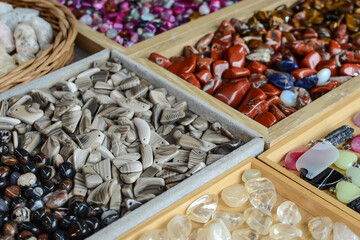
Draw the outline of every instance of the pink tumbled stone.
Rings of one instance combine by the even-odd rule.
[[[353,118],[354,124],[359,127],[360,127],[360,112],[359,112],[355,114]]]
[[[358,135],[354,137],[351,142],[351,150],[355,152],[360,153],[360,135]]]
[[[307,151],[309,150],[309,147],[300,147],[295,149],[294,149],[287,153],[285,157],[285,165],[286,169],[291,170],[297,170],[296,165],[297,160]]]

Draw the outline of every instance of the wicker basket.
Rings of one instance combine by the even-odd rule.
[[[59,3],[55,0],[0,0],[13,5],[13,7],[32,8],[40,11],[40,16],[51,24],[54,32],[54,42],[38,56],[31,60],[19,66],[11,72],[0,76],[0,92],[3,92],[13,87],[30,81],[69,64],[73,61],[75,55],[74,50],[74,43],[77,33],[77,21],[69,9]]]

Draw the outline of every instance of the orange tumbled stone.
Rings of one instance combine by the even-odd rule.
[[[268,105],[264,100],[257,98],[255,98],[251,100],[245,105],[239,105],[241,106],[237,109],[245,115],[251,118],[253,118],[260,113],[268,111]]]
[[[168,68],[169,71],[179,76],[182,74],[185,74],[192,73],[195,71],[196,67],[197,56],[196,55],[192,55],[188,58],[185,58],[184,61],[179,62],[172,65]]]
[[[270,127],[276,123],[277,121],[276,117],[271,113],[269,112],[263,112],[259,114],[253,119],[266,127]]]
[[[228,61],[224,60],[217,60],[213,62],[212,67],[212,73],[215,78],[221,79],[222,75],[225,70],[229,69],[229,65]]]
[[[246,78],[240,78],[242,79],[237,79],[231,80],[227,82],[219,88],[213,96],[232,107],[237,107],[240,103],[243,98],[250,87],[250,83],[248,79]]]
[[[245,68],[242,68],[235,67],[227,69],[223,73],[222,78],[229,79],[234,79],[238,78],[247,77],[251,74],[250,73],[249,69]]]
[[[241,103],[241,105],[245,105],[251,100],[257,98],[262,100],[266,100],[267,98],[267,97],[263,90],[262,90],[258,88],[251,87],[247,93],[245,97]]]
[[[328,68],[331,72],[331,76],[333,77],[338,75],[338,70],[337,66],[336,61],[335,59],[328,59],[330,60],[323,61],[318,64],[316,68],[319,71],[324,68]]]
[[[316,51],[312,51],[306,55],[303,59],[300,64],[300,66],[304,68],[308,68],[315,69],[317,65],[321,62],[322,59],[320,54]]]
[[[236,45],[229,48],[228,47],[227,54],[227,59],[231,67],[237,67],[242,68],[245,66],[246,56],[247,51],[245,47],[241,45]]]
[[[197,66],[199,71],[205,70],[209,70],[210,72],[211,68],[211,65],[214,60],[211,58],[201,58],[197,60]]]
[[[318,72],[314,69],[308,68],[302,68],[295,70],[291,72],[291,75],[297,80],[299,80],[307,76],[312,74],[316,74]]]
[[[172,62],[167,58],[159,54],[155,53],[151,53],[149,57],[149,60],[153,62],[162,67],[167,68],[172,65]]]
[[[196,78],[200,81],[201,84],[205,84],[208,83],[209,80],[213,77],[210,71],[208,70],[203,70],[201,71],[200,71],[196,73],[195,74]]]
[[[254,61],[250,63],[247,67],[249,69],[251,73],[260,73],[262,74],[267,68],[267,66],[257,61]]]
[[[279,95],[282,91],[274,86],[275,85],[270,84],[266,84],[262,86],[261,85],[260,89],[263,90],[267,97],[269,98],[273,96]]]
[[[353,64],[349,63],[347,64],[343,64],[340,69],[339,74],[341,76],[355,76],[359,74],[360,72],[360,64]]]
[[[335,40],[330,40],[328,47],[328,50],[331,56],[332,57],[336,55],[342,51],[342,48],[340,44]]]

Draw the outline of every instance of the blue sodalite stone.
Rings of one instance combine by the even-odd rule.
[[[300,68],[298,66],[295,62],[288,60],[284,60],[280,62],[275,65],[276,69],[282,72],[291,72]]]
[[[316,85],[318,81],[319,80],[317,75],[315,74],[311,74],[313,75],[309,75],[299,80],[295,83],[295,86],[300,87],[307,89],[309,89],[315,86],[317,86]]]
[[[294,85],[295,79],[291,74],[282,72],[278,72],[280,73],[274,73],[269,76],[269,80],[271,84],[272,84],[279,89],[283,90],[287,90],[291,89]]]

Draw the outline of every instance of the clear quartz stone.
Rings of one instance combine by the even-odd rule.
[[[171,219],[168,223],[167,225],[167,229],[170,240],[186,240],[187,238],[190,234],[192,229],[192,225],[191,221],[189,217],[185,215],[177,215]]]
[[[249,195],[245,188],[242,184],[235,184],[223,189],[221,193],[221,197],[225,203],[227,205],[230,207],[239,207],[246,203],[249,197]]]
[[[151,230],[144,233],[140,238],[140,240],[167,240],[169,239],[167,230],[161,229],[154,229],[156,230]]]
[[[270,234],[269,234],[271,238],[278,239],[293,239],[298,237],[302,237],[302,231],[299,229],[293,226],[288,225],[288,224],[279,223],[272,226],[271,227],[269,231]]]
[[[210,195],[205,195],[194,201],[187,209],[186,213],[190,218],[192,221],[200,223],[207,223],[215,211],[217,207],[218,203],[218,196],[215,194],[208,194]]]
[[[333,224],[332,221],[329,217],[314,217],[308,222],[308,226],[310,233],[311,231],[312,237],[316,240],[327,240],[331,232]]]
[[[360,240],[360,237],[353,233],[344,223],[337,222],[333,224],[333,240]]]
[[[188,240],[197,240],[201,234],[201,233],[203,230],[203,228],[196,228],[198,229],[193,229],[190,235],[187,239]]]
[[[245,188],[249,194],[249,198],[250,202],[253,206],[257,208],[261,208],[266,210],[269,211],[273,208],[276,203],[277,199],[277,194],[274,186],[270,180],[266,178],[258,178],[249,180],[245,183]]]
[[[280,222],[284,224],[294,225],[300,222],[302,218],[301,219],[301,215],[297,207],[294,202],[288,201],[284,201],[277,209],[277,214]]]
[[[224,223],[221,219],[213,219],[204,225],[204,227],[203,231],[199,232],[198,231],[198,236],[197,240],[230,240],[231,238],[231,234]]]
[[[270,212],[262,209],[254,208],[249,208],[245,210],[244,215],[246,222],[251,229],[255,230],[258,234],[263,235],[269,234],[268,233],[270,228],[273,222],[273,220]]]
[[[244,171],[242,175],[242,181],[245,182],[251,179],[258,178],[262,177],[261,176],[261,172],[259,170],[255,169],[248,169]]]
[[[232,233],[232,237],[231,240],[256,240],[260,237],[259,236],[256,231],[248,228],[244,228],[246,229],[241,229],[237,230]]]
[[[244,218],[243,214],[234,212],[222,212],[218,211],[213,214],[212,219],[221,219],[225,224],[229,231],[233,231],[235,229],[239,228],[244,222]]]

